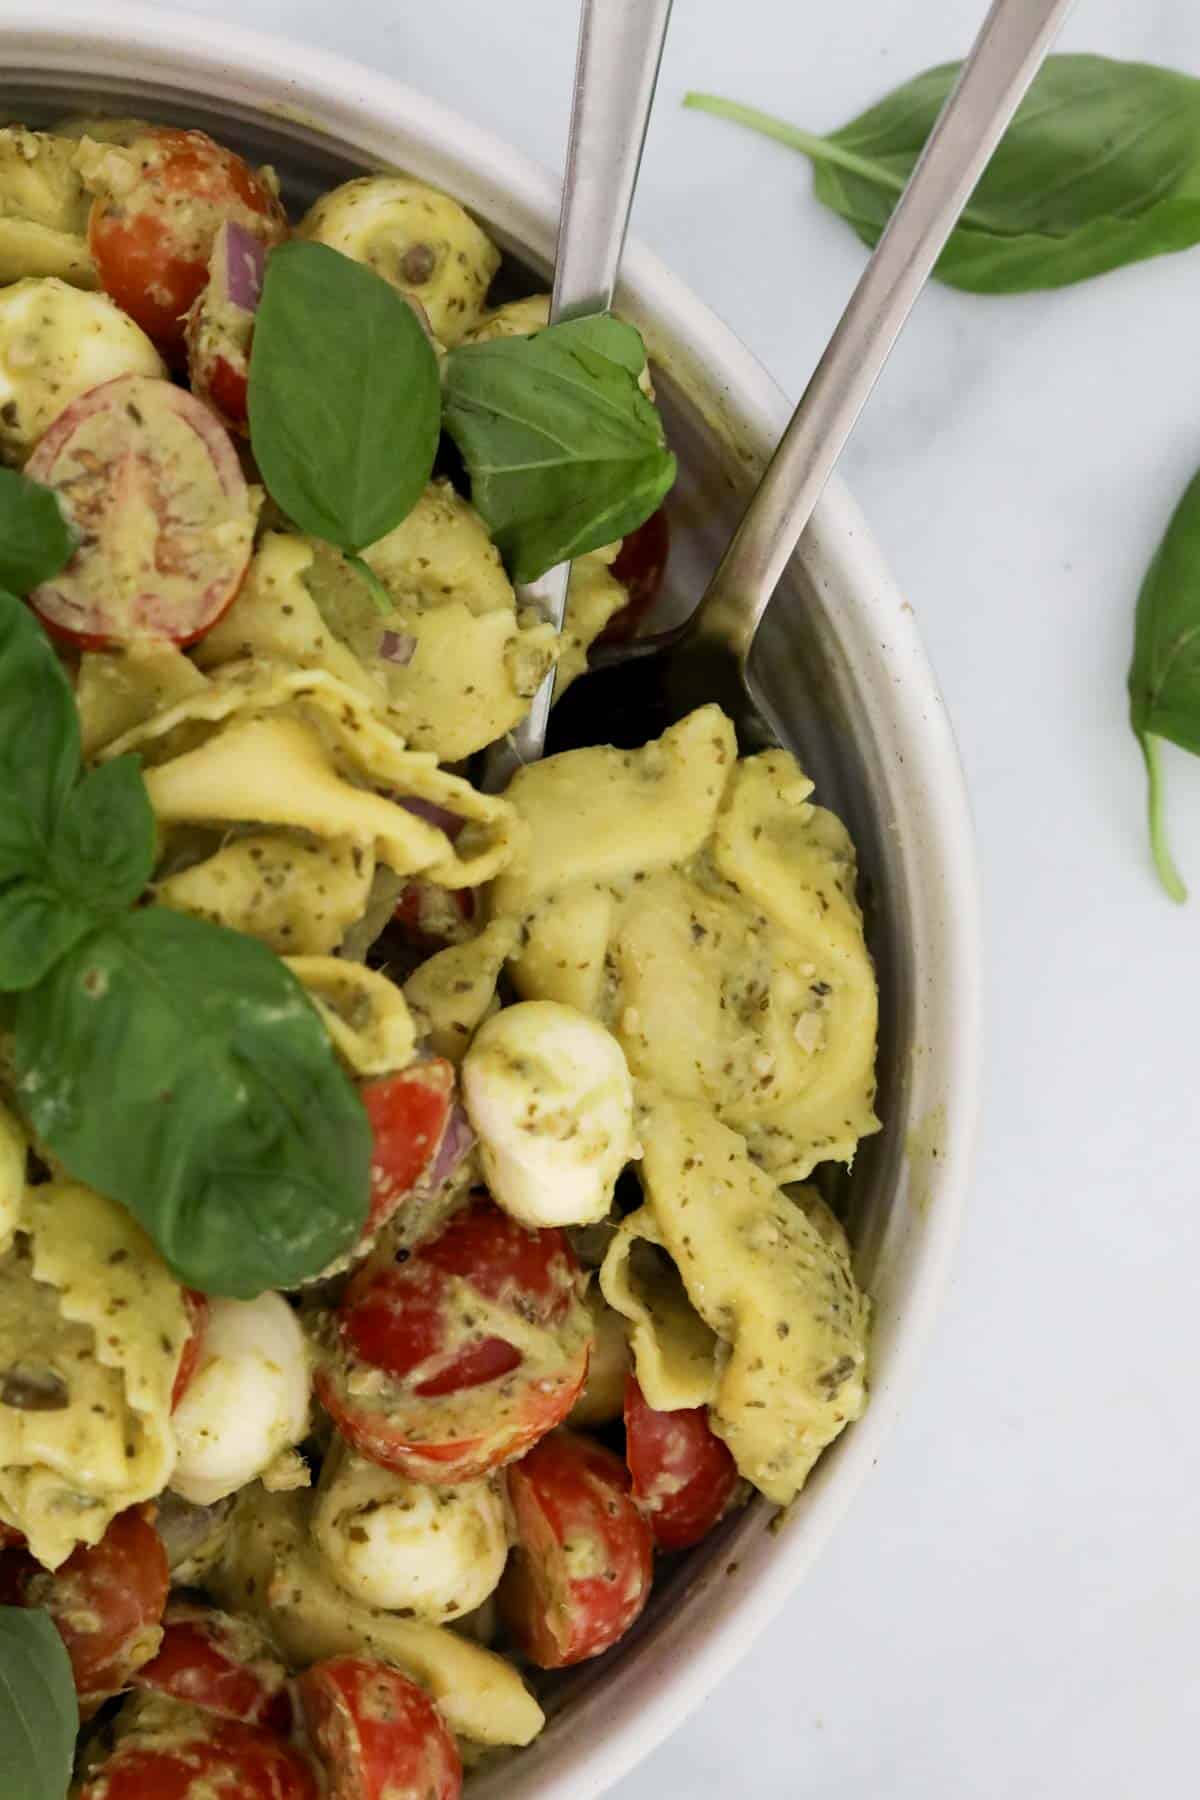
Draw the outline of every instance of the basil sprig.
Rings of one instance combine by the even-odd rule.
[[[530,336],[459,346],[447,356],[444,375],[444,425],[462,453],[470,477],[472,503],[484,518],[515,582],[529,582],[554,565],[621,538],[651,515],[673,483],[677,463],[667,447],[659,414],[637,385],[646,354],[637,331],[606,314],[557,324]]]
[[[0,1785],[5,1800],[65,1800],[71,1776],[79,1718],[75,1687],[70,1661],[59,1633],[45,1610],[0,1607],[0,1743],[3,1747],[3,1774]]]
[[[354,556],[398,525],[412,509],[430,477],[440,435],[440,383],[436,356],[411,307],[397,291],[370,269],[322,244],[295,240],[276,249],[269,258],[255,324],[248,397],[252,449],[267,487],[276,503],[301,528]]]
[[[1166,892],[1179,903],[1186,899],[1186,889],[1166,842],[1159,740],[1166,739],[1200,756],[1200,474],[1196,475],[1182,496],[1144,579],[1137,604],[1134,651],[1129,676],[1130,720],[1144,755],[1148,777],[1150,838],[1155,865]]]
[[[364,1110],[305,991],[279,959],[250,937],[158,907],[130,910],[150,880],[156,839],[153,814],[136,758],[121,758],[82,776],[77,714],[67,678],[31,612],[12,595],[0,592],[0,990],[6,993],[16,1098],[34,1133],[70,1174],[129,1207],[182,1281],[208,1292],[247,1299],[269,1287],[296,1286],[348,1250],[360,1232],[367,1210],[371,1138]]]
[[[1063,55],[1047,59],[988,166],[936,266],[941,281],[968,291],[1001,294],[1059,287],[1159,254],[1185,249],[1200,241],[1200,80],[1168,69],[1089,55]],[[822,137],[715,95],[688,93],[683,104],[744,124],[803,152],[814,164],[814,190],[819,200],[848,222],[867,246],[876,244],[959,72],[960,64],[946,64],[916,77],[841,128]]]
[[[675,478],[658,413],[637,386],[645,352],[637,331],[606,316],[557,325],[531,336],[458,347],[444,359],[444,400],[436,355],[408,303],[375,272],[324,245],[297,240],[274,250],[268,261],[250,363],[249,414],[252,447],[267,488],[278,505],[300,528],[341,548],[364,579],[382,611],[394,604],[360,553],[406,518],[430,478],[442,425],[455,440],[470,472],[472,502],[485,519],[515,581],[529,581],[556,563],[624,536],[652,513]]]

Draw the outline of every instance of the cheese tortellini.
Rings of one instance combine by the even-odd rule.
[[[337,1581],[312,1534],[312,1496],[301,1492],[269,1493],[250,1488],[239,1500],[224,1557],[207,1582],[219,1602],[253,1616],[268,1630],[284,1657],[300,1668],[335,1654],[377,1656],[393,1663],[427,1689],[440,1706],[451,1728],[469,1743],[485,1746],[524,1745],[536,1736],[544,1722],[543,1712],[510,1663],[451,1629],[353,1599]]]
[[[121,1207],[73,1181],[24,1185],[24,1154],[7,1114],[0,1117],[0,1210],[7,1219],[6,1239],[0,1246],[0,1521],[22,1531],[36,1560],[53,1570],[80,1544],[96,1544],[116,1514],[163,1491],[175,1466],[175,1442],[170,1419],[173,1386],[191,1327],[181,1290],[134,1219]]]
[[[8,125],[0,130],[0,285],[28,277],[55,277],[81,288],[94,288],[98,282],[85,237],[90,201],[74,163],[76,144],[64,137]]]
[[[523,940],[510,971],[523,997],[558,1001],[599,1017],[618,1038],[635,1079],[678,1099],[700,1101],[744,1137],[754,1159],[778,1181],[803,1180],[820,1161],[850,1161],[860,1137],[879,1128],[873,1110],[877,996],[854,890],[854,851],[840,822],[810,802],[811,785],[787,753],[775,750],[738,762],[732,726],[716,707],[705,707],[641,750],[581,749],[519,771],[507,793],[531,831],[525,849],[493,886],[493,914],[519,924]]]
[[[636,1323],[633,1338],[639,1381],[650,1404],[662,1410],[707,1403],[712,1428],[727,1442],[741,1474],[780,1505],[794,1499],[820,1453],[864,1409],[868,1306],[853,1277],[845,1235],[814,1193],[789,1197],[748,1157],[744,1141],[699,1103],[662,1100],[650,1106],[644,1121],[646,1206],[620,1224],[601,1273],[607,1301]],[[669,1255],[689,1304],[677,1293],[662,1312],[638,1292],[630,1258],[641,1239]],[[662,1279],[650,1278],[651,1296]]]

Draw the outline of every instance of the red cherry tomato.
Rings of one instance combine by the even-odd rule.
[[[432,1701],[412,1681],[384,1663],[344,1655],[312,1666],[297,1679],[297,1691],[313,1746],[329,1784],[329,1800],[458,1800],[462,1787],[461,1763],[455,1742]]]
[[[184,1288],[183,1297],[191,1327],[190,1334],[184,1344],[172,1391],[171,1405],[172,1411],[178,1406],[191,1383],[199,1365],[210,1308],[208,1297],[198,1290]]]
[[[85,1717],[107,1698],[121,1690],[158,1649],[169,1584],[168,1562],[163,1544],[144,1508],[132,1508],[116,1516],[97,1545],[79,1547],[52,1573],[33,1565],[22,1585],[21,1604],[46,1609],[60,1633],[71,1661],[81,1712]]]
[[[201,132],[155,127],[127,148],[97,159],[83,178],[94,195],[88,226],[89,247],[104,289],[168,356],[180,359],[184,343],[184,319],[208,279],[208,265],[216,233],[223,221],[234,220],[270,244],[281,242],[288,229],[283,209],[271,189],[242,159]]]
[[[521,1651],[540,1668],[562,1668],[602,1653],[619,1640],[638,1617],[650,1591],[654,1548],[649,1527],[629,1497],[629,1474],[621,1460],[586,1436],[565,1430],[544,1438],[507,1476],[518,1541],[499,1590],[500,1615]]]
[[[341,1434],[364,1456],[422,1482],[447,1485],[478,1477],[520,1455],[567,1415],[585,1379],[591,1333],[590,1315],[580,1296],[581,1272],[564,1234],[557,1230],[527,1231],[482,1196],[451,1218],[439,1236],[383,1267],[368,1265],[349,1283],[337,1318],[334,1343],[316,1377],[316,1391]]]
[[[226,431],[202,403],[185,390],[157,378],[122,376],[89,391],[62,412],[39,442],[24,473],[55,491],[81,542],[64,570],[34,590],[30,600],[51,633],[85,649],[150,640],[189,645],[210,628],[233,601],[253,548],[254,513],[237,453]]]
[[[737,1490],[738,1474],[731,1452],[710,1428],[706,1407],[659,1412],[649,1407],[633,1374],[627,1378],[624,1405],[626,1454],[635,1502],[648,1520],[658,1548],[668,1551],[682,1550],[699,1542],[721,1518]]]
[[[670,545],[670,531],[665,509],[661,506],[635,531],[626,536],[611,569],[612,575],[627,588],[628,602],[610,619],[601,635],[601,642],[624,643],[635,637],[643,620],[657,599],[664,580]]]
[[[183,1707],[156,1728],[141,1729],[139,1722],[119,1741],[116,1749],[80,1791],[79,1800],[317,1800],[320,1792],[315,1772],[307,1759],[274,1732],[196,1709]]]
[[[365,1235],[372,1235],[396,1210],[413,1189],[435,1155],[447,1125],[453,1098],[455,1079],[453,1066],[442,1058],[433,1058],[393,1075],[366,1082],[360,1090],[373,1134],[370,1203]]]
[[[133,1686],[153,1690],[248,1724],[261,1724],[286,1735],[292,1726],[293,1710],[286,1669],[269,1648],[259,1629],[251,1622],[202,1605],[176,1601],[167,1608],[161,1645],[157,1655],[134,1675]]]

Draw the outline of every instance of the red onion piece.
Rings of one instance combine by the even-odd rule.
[[[385,660],[398,666],[407,666],[411,661],[417,646],[417,640],[415,636],[400,633],[386,629],[381,636],[379,647],[379,655]]]
[[[414,796],[398,797],[398,804],[411,813],[441,830],[453,843],[464,829],[465,820],[433,802]]]
[[[209,267],[211,288],[215,299],[227,301],[244,312],[254,314],[260,301],[267,251],[267,247],[259,237],[242,225],[233,221],[224,221],[216,233]]]
[[[476,1143],[476,1135],[461,1104],[456,1099],[450,1108],[439,1146],[419,1185],[422,1190],[433,1191],[440,1187],[454,1172]]]

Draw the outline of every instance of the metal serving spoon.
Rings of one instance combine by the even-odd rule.
[[[611,308],[673,0],[583,0],[550,313],[551,322],[603,313]],[[516,768],[542,756],[554,685],[553,670],[540,686],[526,719],[488,753],[484,784],[490,792],[500,791]],[[519,602],[535,608],[561,632],[571,564],[560,564],[518,591]]]
[[[749,506],[694,614],[674,632],[598,652],[592,671],[572,685],[554,713],[550,748],[593,743],[639,744],[700,704],[717,701],[733,720],[744,749],[778,740],[751,688],[747,662],[763,614],[913,304],[1072,4],[1072,0],[994,0],[970,56]]]

